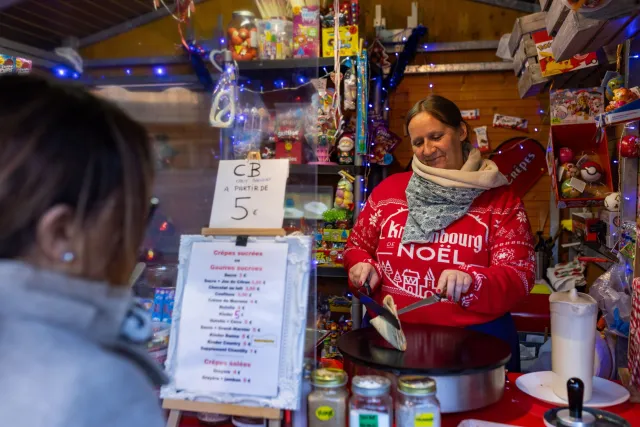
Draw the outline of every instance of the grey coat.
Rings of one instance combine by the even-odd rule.
[[[0,426],[47,427],[159,427],[165,424],[154,386],[163,381],[163,374],[141,347],[133,345],[132,341],[142,341],[149,336],[150,324],[132,304],[128,288],[117,289],[102,283],[90,282],[36,269],[19,262],[1,261],[0,269]]]

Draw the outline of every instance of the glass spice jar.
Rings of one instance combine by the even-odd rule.
[[[423,426],[436,427],[440,427],[441,423],[440,404],[436,397],[436,383],[433,379],[422,376],[403,376],[398,379],[398,397],[395,406],[395,411],[396,427],[419,427]]]
[[[232,14],[232,19],[227,28],[228,48],[234,60],[238,61],[255,59],[258,55],[257,44],[258,39],[257,34],[256,19],[254,14],[249,11],[234,11]]]
[[[350,427],[391,427],[392,414],[393,408],[392,399],[389,393],[391,384],[387,378],[379,376],[357,376],[352,379],[352,396],[349,403],[349,423]]]
[[[348,393],[345,387],[347,380],[347,375],[343,370],[330,368],[323,368],[313,371],[311,378],[313,390],[308,397],[308,427],[346,427],[346,418]]]

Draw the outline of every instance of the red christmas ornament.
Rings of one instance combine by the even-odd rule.
[[[571,163],[573,161],[574,155],[573,151],[569,148],[567,147],[563,147],[559,149],[559,159],[561,164],[567,163]]]
[[[633,135],[626,135],[620,140],[619,145],[619,151],[621,156],[627,158],[635,158],[640,157],[640,138]]]

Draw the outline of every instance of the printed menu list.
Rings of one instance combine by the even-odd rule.
[[[221,392],[257,396],[272,397],[277,395],[286,274],[287,244],[270,242],[251,242],[245,247],[237,246],[232,242],[195,242],[192,247],[182,301],[175,378],[177,388],[210,393]]]

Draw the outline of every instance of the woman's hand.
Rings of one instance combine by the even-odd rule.
[[[351,282],[353,286],[358,287],[362,286],[369,278],[369,285],[372,291],[374,291],[380,282],[380,278],[377,273],[374,267],[369,263],[361,262],[356,264],[350,269],[348,274]]]
[[[460,302],[461,295],[468,292],[472,282],[472,277],[468,274],[464,272],[456,270],[446,270],[442,272],[438,281],[437,290],[442,297],[446,287],[447,297],[457,303]]]

